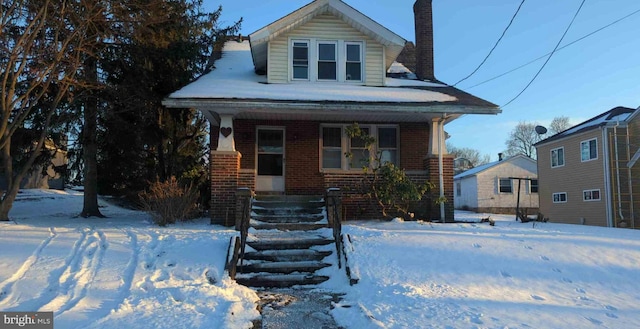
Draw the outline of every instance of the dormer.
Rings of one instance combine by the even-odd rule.
[[[254,68],[258,74],[266,74],[268,83],[340,83],[373,86],[384,86],[387,71],[405,46],[406,40],[339,0],[317,0],[249,35]]]

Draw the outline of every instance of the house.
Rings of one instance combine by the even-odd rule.
[[[454,176],[454,185],[455,189],[454,200],[455,208],[478,212],[497,213],[516,213],[516,207],[525,208],[530,215],[538,211],[538,178],[536,161],[524,155],[517,155],[512,157],[478,166]]]
[[[640,165],[637,161],[640,157],[640,111],[625,107],[617,107],[537,143],[538,169],[540,184],[540,211],[553,222],[614,227],[640,227],[638,216],[640,209]]]
[[[383,153],[384,159],[400,166],[415,181],[429,180],[439,186],[437,193],[451,200],[453,196],[452,158],[446,154],[444,139],[444,125],[466,114],[497,114],[501,112],[498,106],[440,82],[434,77],[432,18],[431,0],[419,0],[413,5],[416,16],[416,79],[391,78],[386,75],[408,41],[339,0],[316,0],[249,35],[248,39],[226,42],[215,70],[168,96],[162,103],[169,108],[194,108],[202,111],[211,123],[211,147],[212,222],[230,225],[234,220],[236,188],[246,187],[261,193],[293,195],[321,195],[329,188],[342,188],[346,218],[370,217],[365,199],[356,192],[363,173],[360,165],[346,157],[344,153],[363,154],[363,145],[346,137],[345,128],[355,122],[378,141],[374,151]],[[453,204],[448,202],[443,209],[426,209],[432,218],[453,220]]]

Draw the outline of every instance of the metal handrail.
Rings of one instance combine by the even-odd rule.
[[[333,235],[336,246],[337,255],[338,259],[338,264],[339,268],[342,268],[342,238],[341,225],[340,206],[338,201],[339,197],[330,193],[332,191],[331,189],[326,192],[325,203],[326,203],[328,220],[329,224],[333,230]]]

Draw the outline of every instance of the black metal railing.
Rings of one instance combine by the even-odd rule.
[[[244,188],[238,190],[236,194],[236,218],[235,229],[240,232],[240,237],[231,238],[229,249],[227,256],[227,270],[231,279],[235,279],[238,264],[240,265],[240,269],[242,269],[250,224],[252,204],[255,195],[253,191]]]
[[[329,188],[325,194],[325,202],[327,214],[328,226],[333,229],[333,237],[335,242],[339,268],[342,268],[343,251],[342,240],[342,220],[341,215],[342,211],[341,206],[342,208],[341,194],[340,189],[334,188]]]

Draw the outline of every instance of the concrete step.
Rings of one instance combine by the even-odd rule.
[[[245,253],[244,260],[253,260],[276,261],[282,262],[289,261],[319,261],[332,254],[332,251],[324,251],[301,249],[294,249],[292,250],[268,250],[253,252],[249,252]]]
[[[327,281],[330,277],[324,276],[301,274],[289,274],[285,275],[281,274],[260,274],[256,275],[252,274],[238,274],[236,277],[236,282],[243,285],[251,287],[276,288],[285,288],[300,285],[315,285]]]
[[[252,213],[259,216],[295,216],[318,215],[322,215],[324,208],[319,208],[313,207],[307,208],[293,207],[271,208],[266,208],[255,206],[252,209]]]
[[[255,220],[266,223],[310,223],[322,221],[326,222],[326,221],[323,215],[279,215],[281,216],[275,215],[255,215],[251,218]]]
[[[310,238],[288,239],[259,239],[251,241],[247,241],[247,244],[256,250],[276,250],[299,249],[308,249],[314,246],[326,245],[334,243],[333,239],[319,237],[317,238]]]
[[[292,231],[310,231],[320,229],[328,227],[326,223],[317,222],[307,223],[294,222],[290,223],[275,223],[256,221],[252,220],[252,221],[250,226],[258,230],[269,230]]]
[[[246,264],[238,267],[239,271],[244,274],[249,273],[268,273],[289,274],[297,272],[298,273],[307,273],[311,274],[320,269],[331,266],[331,264],[315,261],[297,261],[295,262],[261,262]]]

